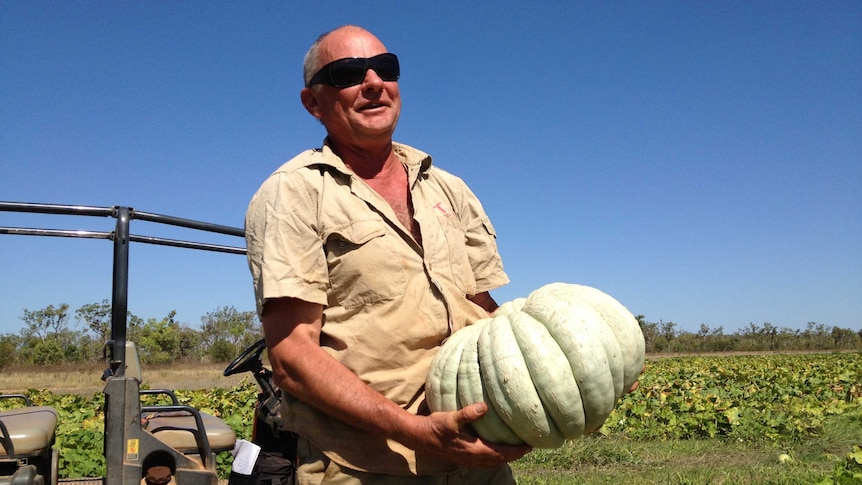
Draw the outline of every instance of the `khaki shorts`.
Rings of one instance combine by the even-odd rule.
[[[333,462],[320,451],[300,436],[298,443],[298,450],[297,485],[457,485],[515,485],[515,481],[510,467],[506,465],[494,469],[480,468],[465,468],[449,474],[428,476],[407,476],[383,475],[358,471],[343,467]]]

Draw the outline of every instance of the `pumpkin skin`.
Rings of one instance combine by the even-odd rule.
[[[491,318],[483,319],[453,334],[443,345],[432,361],[426,385],[426,397],[431,411],[454,411],[476,402],[487,402],[489,411],[471,426],[478,436],[490,442],[513,444],[525,443],[537,448],[557,448],[567,441],[598,430],[610,414],[617,401],[637,380],[644,364],[645,344],[639,324],[633,315],[615,299],[597,289],[577,284],[553,283],[537,289],[528,296],[502,304]]]

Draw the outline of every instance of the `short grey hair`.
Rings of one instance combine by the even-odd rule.
[[[329,31],[319,36],[311,46],[304,57],[303,68],[303,85],[307,87],[312,77],[319,69],[319,46],[323,39],[333,31]]]

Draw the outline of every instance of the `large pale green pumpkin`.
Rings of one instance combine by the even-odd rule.
[[[487,402],[488,414],[472,425],[477,435],[491,442],[514,444],[526,443],[534,447],[557,448],[567,440],[598,430],[611,412],[617,401],[637,380],[644,363],[645,346],[642,332],[635,317],[615,299],[594,288],[575,284],[553,283],[539,288],[528,296],[501,305],[491,318],[483,319],[453,334],[444,344],[432,362],[426,385],[427,400],[431,411],[453,411],[476,402]]]

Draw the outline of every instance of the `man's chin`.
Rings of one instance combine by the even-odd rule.
[[[357,131],[366,137],[379,137],[383,138],[387,137],[391,138],[394,133],[396,125],[394,122],[388,120],[384,122],[372,123],[364,123],[359,126]]]

